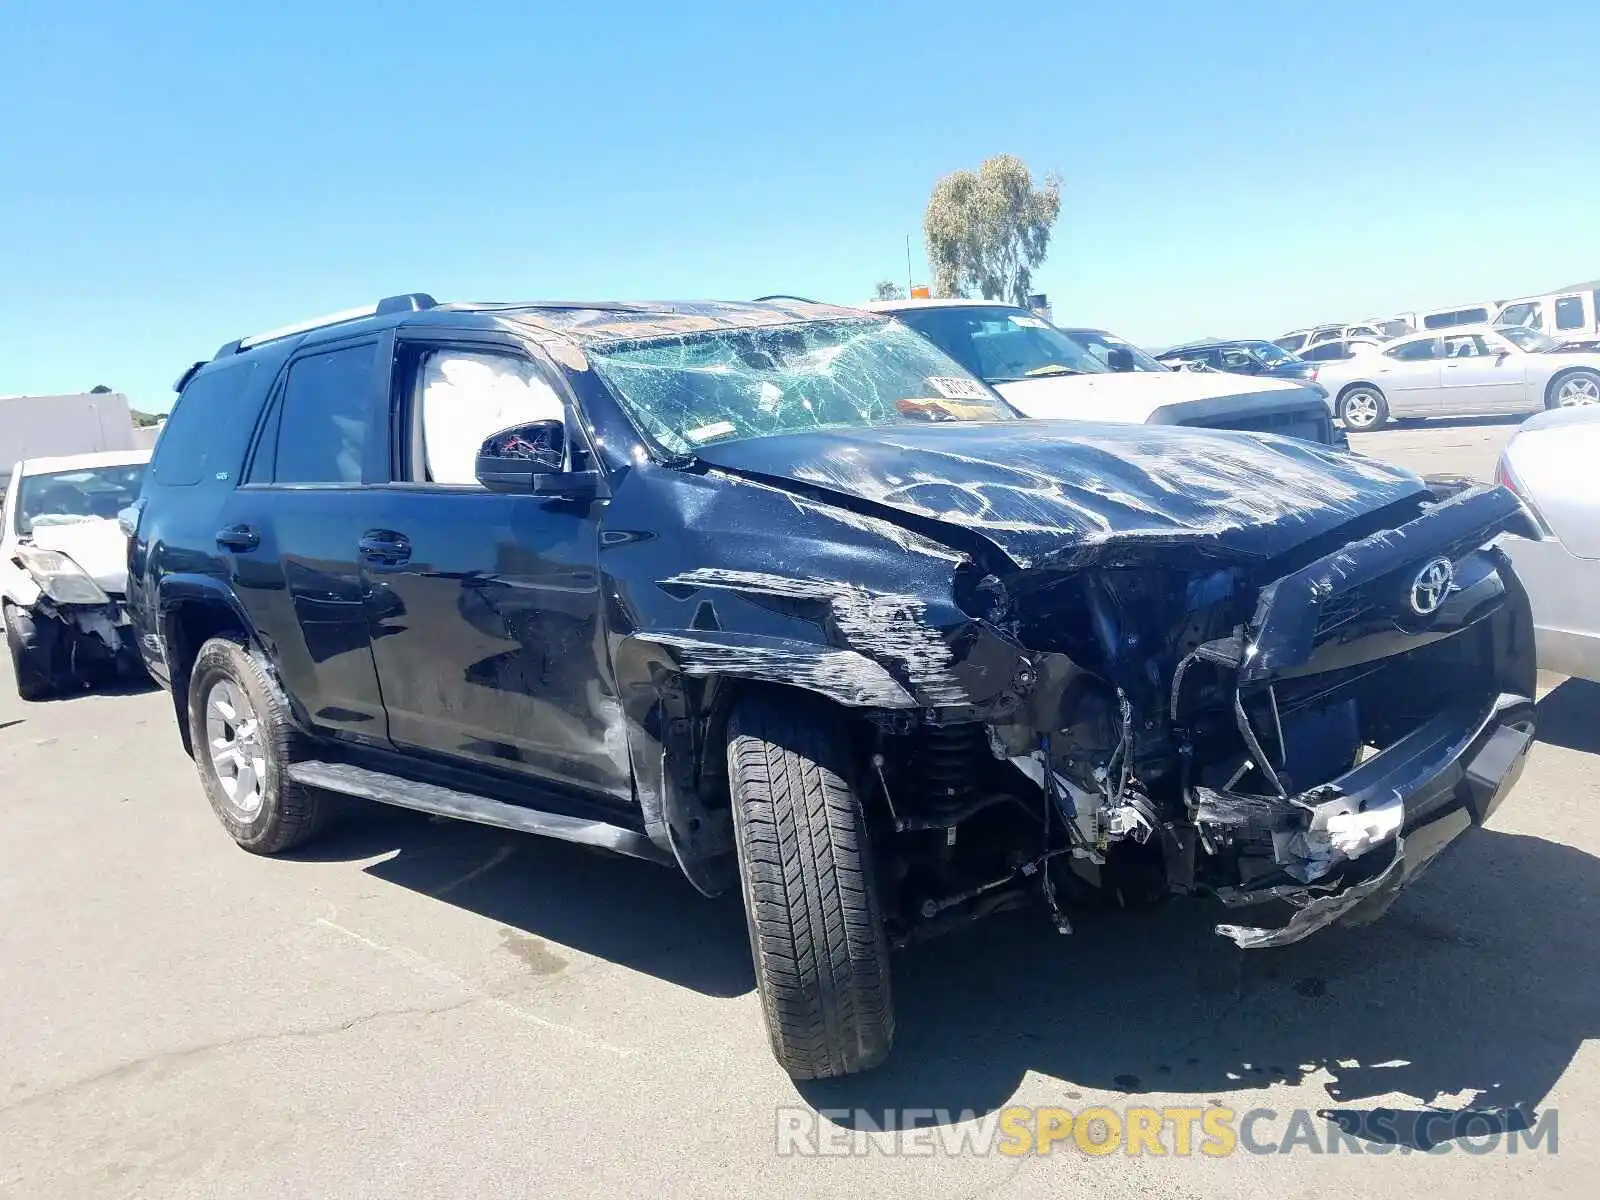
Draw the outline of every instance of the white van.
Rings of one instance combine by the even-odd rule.
[[[1565,291],[1525,297],[1505,302],[1494,319],[1494,324],[1501,326],[1522,326],[1536,330],[1558,340],[1588,338],[1600,334],[1600,281],[1594,281]]]
[[[1464,325],[1487,324],[1494,320],[1500,305],[1494,301],[1458,305],[1444,308],[1397,314],[1385,320],[1384,325],[1402,322],[1409,326],[1411,332],[1424,332],[1446,329]]]

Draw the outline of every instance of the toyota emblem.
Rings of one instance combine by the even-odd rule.
[[[1416,574],[1410,589],[1410,605],[1418,615],[1427,616],[1436,612],[1453,589],[1453,566],[1449,559],[1440,557],[1429,562]]]

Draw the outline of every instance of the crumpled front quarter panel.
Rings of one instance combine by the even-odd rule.
[[[961,553],[883,520],[824,505],[771,486],[715,472],[703,474],[647,467],[631,472],[610,503],[602,536],[601,567],[612,593],[611,630],[620,686],[628,687],[625,642],[646,642],[665,649],[686,674],[723,674],[791,683],[856,706],[894,708],[983,705],[1012,686],[1021,651],[956,606],[953,588]]]

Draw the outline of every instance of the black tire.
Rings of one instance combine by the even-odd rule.
[[[740,875],[758,987],[774,1056],[793,1079],[822,1079],[857,1073],[879,1065],[891,1049],[894,1030],[889,958],[870,854],[869,831],[838,721],[823,703],[802,695],[757,693],[742,699],[729,717],[727,744],[730,787]]]
[[[208,640],[202,647],[192,668],[188,698],[188,712],[194,758],[204,789],[216,815],[238,845],[251,852],[264,855],[282,852],[307,842],[321,830],[329,811],[326,797],[287,778],[288,764],[308,755],[303,736],[292,724],[287,702],[263,654],[227,637]],[[257,724],[252,741],[266,764],[261,779],[259,808],[247,814],[232,802],[223,785],[207,734],[207,703],[217,685],[225,680],[246,694]]]
[[[5,604],[3,611],[6,639],[19,696],[26,701],[38,701],[50,697],[55,691],[47,648],[39,646],[38,631],[31,616],[12,604]]]
[[[1562,407],[1559,394],[1563,386],[1576,381],[1590,385],[1596,393],[1600,393],[1600,375],[1591,370],[1579,368],[1563,371],[1551,379],[1547,389],[1545,399],[1546,408],[1553,409]]]
[[[1356,384],[1347,388],[1340,394],[1338,402],[1338,415],[1348,432],[1365,432],[1380,428],[1390,420],[1385,396],[1378,387],[1368,384]],[[1368,419],[1364,410],[1358,409],[1355,421],[1351,415],[1352,401],[1356,401],[1358,397],[1371,401],[1373,415]]]

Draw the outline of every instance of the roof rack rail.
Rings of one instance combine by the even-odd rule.
[[[219,348],[214,358],[221,358],[293,335],[377,315],[427,310],[438,305],[430,294],[417,292],[388,296],[375,303],[313,318],[230,341]]]
[[[758,303],[782,300],[787,300],[815,304],[820,302],[805,297],[787,294],[770,294],[756,297],[754,302]]]

